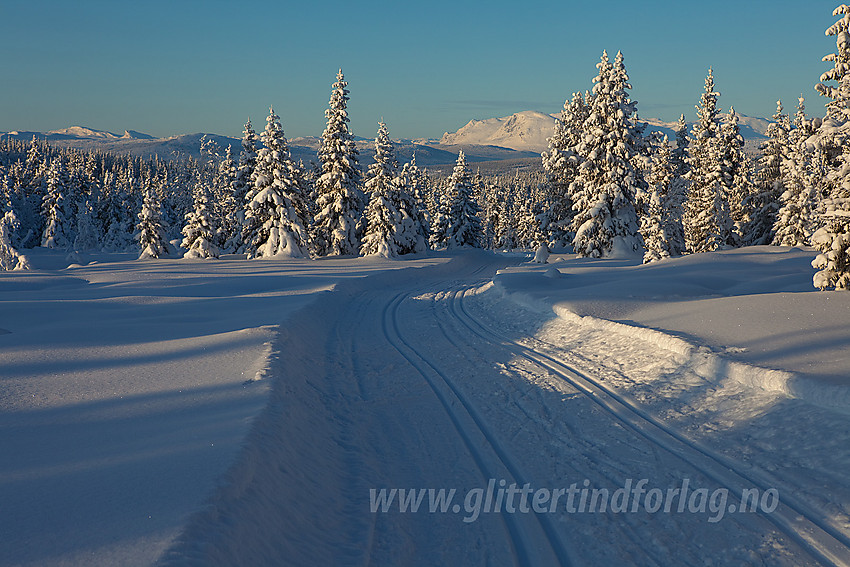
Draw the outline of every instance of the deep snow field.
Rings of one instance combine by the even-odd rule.
[[[547,265],[531,264],[529,254],[437,253],[401,260],[364,259],[280,260],[135,260],[129,255],[102,254],[68,259],[64,252],[30,250],[31,272],[0,273],[0,565],[432,565],[511,564],[764,565],[850,564],[850,293],[814,291],[810,250],[754,247],[643,264],[627,260],[591,260],[552,255]],[[457,488],[458,499],[493,479],[555,490],[572,484],[615,489],[631,478],[666,490],[687,480],[715,491],[775,490],[782,504],[755,513],[653,511],[578,513],[559,507],[543,513],[482,513],[472,521],[466,501],[453,513],[370,510],[372,488]]]

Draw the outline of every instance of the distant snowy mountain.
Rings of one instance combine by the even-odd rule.
[[[72,126],[67,128],[47,132],[15,131],[0,134],[0,139],[5,137],[26,141],[36,137],[59,147],[72,147],[85,150],[98,150],[149,158],[155,156],[168,159],[177,156],[192,156],[197,160],[200,156],[200,140],[205,136],[215,141],[223,152],[229,144],[235,157],[241,151],[241,139],[214,134],[197,133],[161,138],[130,130],[121,135],[80,126]],[[468,144],[460,142],[450,145],[442,145],[433,141],[421,140],[401,140],[394,143],[398,160],[403,163],[411,160],[414,154],[420,167],[453,165],[461,148],[466,154],[469,163],[527,158],[537,155],[535,151],[525,151],[485,144]],[[322,138],[311,136],[294,138],[288,141],[293,158],[307,165],[317,160],[317,153]],[[365,166],[372,163],[374,154],[374,140],[355,136],[355,141],[360,152],[361,164]]]
[[[488,145],[538,153],[545,151],[548,146],[548,138],[552,136],[556,119],[560,114],[551,115],[535,111],[524,111],[505,117],[471,121],[453,133],[446,132],[439,141],[440,146],[453,145]],[[765,138],[765,134],[770,121],[763,118],[746,116],[739,114],[739,125],[742,136],[747,140],[761,140]],[[665,122],[658,119],[639,119],[648,125],[648,131],[658,131],[668,135],[671,140],[675,137],[676,122]],[[693,127],[693,122],[688,122],[688,128]]]
[[[131,130],[126,131],[121,135],[117,135],[111,132],[94,129],[82,126],[72,126],[70,127],[46,132],[16,131],[0,134],[0,137],[8,137],[18,139],[30,140],[34,136],[38,138],[45,139],[49,141],[63,141],[68,140],[101,142],[105,141],[126,140],[151,140],[156,138],[150,135]]]
[[[492,145],[522,151],[530,151],[538,153],[546,149],[547,145],[547,139],[552,136],[555,123],[555,116],[535,111],[523,111],[507,117],[482,120],[472,120],[457,131],[453,133],[446,132],[439,141],[440,145]]]

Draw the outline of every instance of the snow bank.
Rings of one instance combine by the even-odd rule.
[[[561,256],[554,264],[562,277],[553,279],[551,271],[529,264],[500,271],[492,282],[495,290],[516,303],[540,313],[553,313],[559,318],[586,329],[611,333],[647,343],[676,355],[679,362],[706,380],[720,383],[727,380],[805,400],[816,405],[850,413],[850,389],[846,369],[850,367],[850,335],[845,320],[850,308],[850,294],[813,291],[810,286],[811,270],[806,267],[814,252],[787,248],[757,247],[691,256],[645,265],[623,261],[603,261]]]

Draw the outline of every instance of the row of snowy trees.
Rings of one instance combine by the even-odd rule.
[[[93,250],[122,251],[135,248],[142,258],[155,258],[174,253],[172,242],[180,239],[186,257],[203,258],[216,257],[221,253],[243,253],[250,257],[299,257],[354,254],[392,256],[423,251],[429,246],[482,246],[483,238],[471,177],[462,154],[454,173],[437,192],[425,172],[417,167],[414,159],[400,168],[385,123],[378,123],[375,163],[362,173],[354,140],[348,126],[346,83],[341,71],[334,83],[317,162],[309,169],[293,161],[279,118],[271,108],[265,128],[258,137],[249,120],[245,127],[239,155],[234,156],[230,147],[223,153],[210,140],[202,140],[201,160],[162,161],[56,149],[34,139],[28,146],[12,139],[0,143],[0,268],[23,269],[28,265],[18,249],[39,246],[83,252]],[[431,235],[430,218],[438,219],[440,234]]]
[[[850,146],[847,142],[850,122],[850,8],[842,4],[834,13],[843,17],[825,32],[837,38],[838,51],[823,58],[835,64],[820,80],[836,82],[838,86],[816,85],[818,92],[829,98],[826,119],[807,118],[801,95],[793,122],[779,103],[757,164],[746,155],[734,108],[721,117],[711,69],[697,110],[698,120],[689,133],[681,116],[674,146],[656,134],[646,135],[637,119],[636,103],[628,97],[630,87],[621,52],[612,63],[604,52],[590,93],[576,94],[566,102],[542,163],[547,176],[543,211],[537,216],[551,246],[571,246],[580,256],[601,257],[643,250],[645,261],[754,244],[814,245],[821,253],[812,265],[819,270],[814,279],[816,288],[850,288]]]

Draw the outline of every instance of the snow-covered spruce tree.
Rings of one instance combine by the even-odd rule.
[[[821,252],[811,264],[818,271],[813,278],[814,286],[820,288],[850,289],[850,7],[841,4],[832,14],[836,16],[841,15],[841,19],[825,31],[827,35],[836,36],[837,53],[827,55],[823,60],[833,62],[833,68],[821,76],[821,81],[834,81],[837,85],[831,86],[820,83],[816,86],[817,91],[831,100],[827,104],[827,115],[813,137],[807,143],[815,148],[814,159],[821,155],[826,166],[825,184],[818,194],[825,197],[819,207],[821,227],[812,235],[812,244]]]
[[[698,120],[694,126],[688,146],[688,178],[690,182],[685,208],[684,223],[686,244],[689,252],[696,253],[733,247],[736,243],[727,190],[730,179],[724,163],[725,155],[717,102],[720,93],[715,91],[713,73],[711,68],[705,81],[705,90],[697,107]]]
[[[806,116],[803,95],[798,100],[793,129],[788,133],[788,145],[786,158],[780,164],[782,184],[785,190],[780,197],[780,204],[774,228],[773,244],[780,246],[808,246],[811,242],[811,236],[816,229],[815,209],[817,201],[815,189],[823,175],[822,166],[824,162],[821,149],[817,149],[814,153],[808,151],[806,142],[814,133],[814,125]]]
[[[556,121],[553,136],[548,139],[548,151],[542,153],[542,164],[547,175],[548,187],[548,201],[544,218],[545,229],[548,234],[550,243],[556,248],[562,248],[572,244],[574,234],[572,225],[574,216],[573,203],[570,187],[576,175],[580,161],[575,149],[583,134],[583,126],[589,115],[589,107],[581,93],[573,93],[572,100],[566,100],[560,116]]]
[[[735,226],[731,235],[730,246],[741,246],[741,230],[750,217],[750,212],[744,208],[745,201],[753,191],[750,160],[744,151],[744,140],[740,133],[738,114],[731,108],[726,120],[722,125],[720,137],[723,151],[722,168],[724,184],[724,189],[729,205],[730,215]]]
[[[767,130],[768,140],[761,145],[762,155],[759,161],[760,167],[755,177],[753,189],[742,204],[747,216],[741,230],[742,240],[745,245],[760,245],[772,243],[774,236],[774,232],[781,196],[785,191],[782,179],[782,162],[787,159],[789,144],[790,120],[788,114],[784,113],[781,101],[777,101],[777,109]]]
[[[318,256],[335,255],[353,255],[358,253],[360,245],[360,235],[365,198],[359,186],[361,175],[358,162],[358,152],[348,125],[347,106],[349,92],[341,69],[332,88],[332,93],[326,113],[327,123],[323,133],[318,156],[322,173],[316,181],[316,212],[313,225],[313,244],[315,252]]]
[[[257,154],[257,137],[249,117],[244,128],[240,154],[231,188],[232,200],[236,207],[224,220],[223,225],[228,231],[223,245],[223,249],[230,252],[244,252],[244,244],[242,240],[242,227],[244,223],[248,202],[245,197],[250,189],[252,176],[256,166]]]
[[[683,178],[687,172],[689,168],[687,161],[689,140],[688,135],[687,123],[684,114],[681,114],[677,123],[675,140],[676,146],[671,153],[672,162],[674,166],[674,177]]]
[[[216,232],[212,216],[209,192],[205,183],[201,179],[196,183],[193,193],[194,208],[185,217],[186,222],[182,229],[183,238],[181,246],[187,250],[184,254],[183,258],[218,258],[219,252],[215,239]]]
[[[410,162],[403,164],[401,175],[403,185],[412,199],[414,206],[414,216],[417,227],[425,249],[427,249],[430,236],[430,229],[431,223],[428,202],[433,196],[433,194],[426,172],[418,168],[416,163],[415,151]]]
[[[95,214],[90,200],[87,198],[80,202],[77,209],[76,218],[76,232],[73,244],[73,250],[77,252],[96,250],[100,248],[100,243],[98,231],[95,225]]]
[[[850,7],[843,3],[833,11],[833,16],[843,16],[825,31],[825,35],[836,36],[836,53],[829,54],[824,57],[823,62],[833,62],[833,68],[822,74],[820,81],[814,88],[821,94],[831,100],[826,105],[828,119],[844,122],[850,119]],[[834,86],[824,84],[824,82],[833,82],[838,83]]]
[[[369,166],[366,175],[365,188],[369,200],[366,210],[366,220],[367,226],[360,252],[362,256],[375,255],[387,257],[396,257],[399,253],[395,240],[395,234],[401,227],[396,226],[401,216],[398,207],[398,163],[395,157],[394,149],[385,123],[381,120],[375,141],[375,162]]]
[[[0,270],[25,270],[30,268],[27,258],[16,250],[12,243],[14,233],[19,228],[19,222],[14,212],[8,204],[7,205],[0,220]]]
[[[630,100],[627,92],[631,87],[624,67],[622,54],[618,52],[613,66],[609,60],[607,52],[603,52],[589,104],[589,115],[583,126],[585,135],[575,148],[581,162],[570,190],[573,198],[575,237],[572,245],[578,255],[586,257],[605,257],[614,254],[636,254],[641,246],[635,202],[635,195],[645,184],[642,174],[632,162],[642,149],[643,138],[634,118],[637,103]]]
[[[214,244],[221,250],[234,232],[241,229],[241,225],[235,224],[242,207],[242,203],[235,200],[232,190],[232,185],[236,177],[237,168],[232,153],[232,146],[228,145],[221,160],[218,164],[212,183],[210,194],[210,201],[211,217],[215,226]]]
[[[674,192],[675,166],[667,137],[665,135],[661,142],[654,148],[648,184],[645,213],[640,220],[640,228],[645,247],[644,263],[650,262],[681,254],[683,247],[683,232],[681,224],[681,211],[682,203],[679,195]]]
[[[45,219],[43,213],[43,204],[46,191],[46,180],[50,162],[48,154],[49,147],[34,136],[26,152],[26,158],[17,181],[20,191],[20,197],[17,201],[15,210],[20,226],[18,232],[21,246],[31,248],[41,244],[45,226]]]
[[[445,240],[448,248],[474,247],[479,249],[482,245],[483,232],[480,217],[480,208],[474,197],[475,188],[467,166],[464,152],[460,150],[457,161],[447,185],[448,193],[446,217],[446,235]]]
[[[137,238],[141,251],[139,259],[142,260],[151,258],[155,259],[170,253],[170,246],[167,240],[165,228],[161,220],[160,201],[155,189],[151,184],[147,183],[144,188],[144,194],[142,208],[138,215]]]
[[[431,247],[436,248],[447,247],[447,236],[449,224],[450,192],[450,179],[446,178],[437,184],[432,192],[432,198],[433,208],[430,213],[431,221],[429,242]]]
[[[418,224],[416,208],[414,201],[398,170],[398,164],[385,122],[380,122],[375,144],[376,151],[375,162],[367,170],[365,186],[370,201],[366,209],[367,228],[362,242],[361,255],[365,256],[372,255],[391,257],[424,250],[425,246],[421,228]]]
[[[248,202],[242,239],[249,258],[264,257],[281,257],[298,258],[309,256],[309,243],[306,195],[306,189],[301,172],[292,160],[289,148],[278,117],[271,107],[265,130],[260,137],[265,147],[258,151],[256,165],[251,179],[252,185],[246,196]]]
[[[45,222],[44,231],[42,235],[41,246],[48,248],[70,248],[70,214],[66,195],[68,191],[68,175],[64,161],[61,157],[57,157],[52,160],[48,170],[46,188],[46,192],[43,198],[42,207],[42,212]]]

